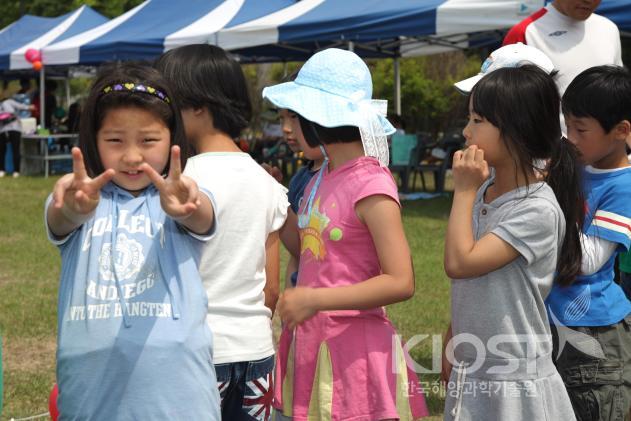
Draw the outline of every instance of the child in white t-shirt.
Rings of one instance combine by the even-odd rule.
[[[234,140],[247,125],[252,113],[246,82],[239,64],[220,48],[210,45],[190,45],[167,52],[158,59],[156,66],[174,87],[176,100],[180,101],[186,136],[198,154],[188,160],[185,173],[214,194],[217,205],[217,220],[221,220],[211,241],[206,244],[201,258],[200,271],[209,302],[207,318],[214,335],[214,350],[213,355],[222,403],[222,419],[227,420],[269,420],[271,408],[274,350],[272,338],[271,318],[279,292],[279,230],[285,221],[289,204],[285,188],[277,182],[247,154],[240,150]]]

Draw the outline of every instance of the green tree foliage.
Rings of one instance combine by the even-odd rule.
[[[26,14],[48,17],[56,17],[72,11],[85,4],[86,4],[107,17],[112,18],[117,16],[129,10],[142,2],[142,0],[73,0],[69,1],[49,0],[6,0],[2,2],[2,14],[0,14],[0,29],[19,19],[20,15],[20,4],[22,4],[23,12]]]
[[[400,60],[401,82],[401,102],[402,116],[406,123],[406,129],[411,132],[418,131],[428,132],[435,136],[440,132],[458,123],[466,114],[466,105],[464,101],[464,97],[455,90],[453,83],[478,73],[481,63],[480,57],[474,55],[468,56],[461,52],[455,52]],[[394,113],[394,64],[392,59],[374,61],[370,63],[374,86],[373,93],[374,98],[389,99],[389,112]]]
[[[116,17],[142,3],[143,0],[73,0],[73,8],[76,8],[84,4],[88,5],[107,17],[112,18]],[[57,1],[55,0],[47,0],[50,1]]]
[[[253,113],[251,121],[250,128],[252,135],[256,137],[260,132],[266,120],[273,120],[277,118],[276,114],[270,111],[271,105],[262,99],[262,91],[264,87],[273,85],[285,81],[288,77],[299,69],[302,63],[294,62],[286,63],[244,64],[242,67],[248,86],[253,108]]]

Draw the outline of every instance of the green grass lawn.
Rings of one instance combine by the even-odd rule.
[[[18,179],[0,178],[0,333],[3,339],[4,392],[4,408],[1,419],[17,418],[47,412],[49,391],[55,380],[56,300],[60,261],[57,249],[48,243],[43,226],[43,204],[57,178],[37,178],[23,177]],[[442,335],[449,319],[449,284],[443,271],[442,262],[444,234],[451,198],[443,197],[437,199],[404,203],[404,225],[413,255],[416,278],[416,294],[411,300],[388,307],[389,315],[405,341],[420,335],[430,335],[424,341],[411,348],[411,356],[424,367],[432,368],[432,334]],[[439,393],[429,392],[428,404],[434,420],[442,419],[443,401]],[[430,386],[437,380],[438,375],[423,374],[420,381]]]

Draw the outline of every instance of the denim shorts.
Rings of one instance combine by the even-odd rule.
[[[273,388],[274,355],[261,359],[262,360],[219,364],[215,366],[221,401],[222,420],[228,421],[268,421],[272,410]]]
[[[613,325],[596,327],[571,327],[571,337],[564,333],[566,341],[561,341],[562,350],[559,356],[559,331],[552,325],[554,349],[553,355],[557,357],[555,363],[568,391],[577,420],[582,421],[604,420],[609,421],[623,421],[628,414],[631,406],[631,315]]]

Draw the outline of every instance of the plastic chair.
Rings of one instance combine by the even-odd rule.
[[[418,162],[418,143],[417,136],[413,134],[394,134],[391,139],[391,163],[389,167],[392,172],[398,172],[400,177],[402,191],[407,192],[409,188],[409,176]]]
[[[427,148],[427,152],[416,166],[414,170],[413,183],[416,181],[416,173],[418,172],[420,176],[423,190],[426,190],[426,186],[424,172],[432,172],[434,176],[434,187],[435,192],[444,192],[446,174],[447,170],[451,168],[454,153],[463,147],[464,140],[459,129],[453,129],[445,134],[439,143],[428,144]],[[441,159],[435,158],[431,156],[431,149],[438,146],[445,151],[445,157]],[[424,157],[430,155],[426,158]]]
[[[449,147],[446,151],[446,158],[438,160],[434,162],[420,162],[415,169],[416,171],[413,178],[415,183],[416,173],[417,171],[420,176],[423,190],[426,190],[426,184],[424,174],[426,172],[432,172],[434,176],[434,180],[435,192],[443,192],[445,184],[446,171],[451,168],[451,162],[453,158],[453,153],[458,149]]]

